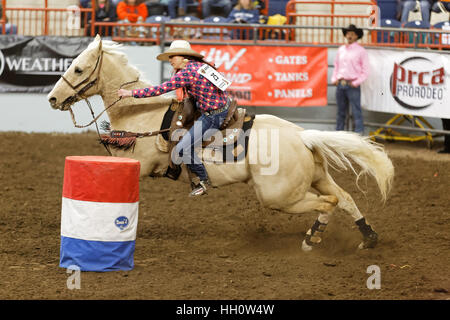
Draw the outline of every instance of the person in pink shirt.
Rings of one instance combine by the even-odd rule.
[[[360,85],[367,79],[369,72],[369,66],[368,55],[366,50],[356,42],[363,37],[363,30],[358,28],[354,25],[350,23],[349,27],[342,30],[348,44],[340,46],[338,50],[335,58],[333,74],[331,80],[333,84],[337,86],[336,91],[337,113],[336,126],[336,130],[344,130],[349,103],[351,107],[354,120],[354,131],[362,135],[364,134],[364,130],[363,117],[361,107],[361,96]]]

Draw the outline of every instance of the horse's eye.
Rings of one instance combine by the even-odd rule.
[[[80,74],[82,73],[82,69],[81,69],[78,67],[75,68],[75,73]]]

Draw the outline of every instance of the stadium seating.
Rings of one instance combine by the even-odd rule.
[[[436,38],[434,39],[434,43],[439,44],[449,45],[450,43],[450,35],[448,34],[443,34],[439,35],[436,35]],[[432,26],[433,29],[444,29],[442,28],[449,29],[450,27],[450,21],[443,21],[445,22],[440,22]]]
[[[219,28],[208,27],[203,29],[203,39],[220,39],[221,29]],[[227,19],[225,17],[219,16],[210,16],[204,19],[203,18],[203,22],[208,23],[213,23],[222,24],[227,23]],[[229,39],[228,31],[225,28],[223,31],[223,39]]]
[[[187,0],[187,14],[200,15],[201,13],[201,7],[200,2],[193,0]]]
[[[394,20],[398,17],[396,17],[397,5],[397,0],[377,0],[377,4],[379,8],[380,14],[380,20],[387,19]]]
[[[201,29],[199,28],[191,28],[184,26],[182,27],[175,27],[174,30],[173,37],[178,38],[200,38],[201,36]],[[188,15],[187,16],[179,17],[175,19],[171,20],[175,22],[197,23],[202,21],[201,19],[196,16],[192,16]]]
[[[196,16],[187,15],[187,16],[180,17],[179,19],[180,19],[185,22],[199,22],[202,20]]]
[[[151,23],[157,23],[166,22],[170,21],[170,18],[168,16],[162,15],[151,15],[153,16],[149,16],[146,20],[146,22]]]
[[[429,29],[430,27],[430,23],[422,20],[416,20],[414,21],[410,21],[404,24],[403,27],[406,28],[424,29]]]
[[[429,34],[427,33],[415,32],[408,32],[408,34],[407,41],[410,43],[423,44],[427,43],[431,43],[431,39]],[[414,21],[410,21],[404,24],[402,28],[409,29],[430,29],[430,25],[428,22],[421,20],[416,20]]]
[[[148,1],[144,4],[146,4],[148,12],[148,16],[163,16],[168,14],[167,11],[167,5],[162,4],[162,3],[150,1]]]
[[[170,21],[170,17],[163,15],[153,15],[149,17],[148,17],[145,22],[148,23],[159,23],[166,22]],[[157,36],[157,32],[158,28],[156,27],[151,27],[148,36],[150,38],[156,38]],[[168,34],[169,33],[166,33],[166,37]]]
[[[450,21],[444,21],[433,25],[432,28],[437,29],[443,29],[443,27],[445,27],[450,28]]]
[[[271,16],[277,14],[286,15],[286,4],[287,4],[289,0],[271,0],[269,1],[268,2],[268,16]]]
[[[394,43],[400,39],[399,36],[400,32],[390,31],[380,31],[378,32],[377,33],[377,41],[380,43]],[[401,28],[401,22],[397,20],[393,19],[382,19],[380,22],[380,27],[391,28]]]

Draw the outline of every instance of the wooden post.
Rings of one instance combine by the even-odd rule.
[[[6,0],[1,0],[2,2],[2,14],[1,18],[2,24],[2,34],[6,34]]]
[[[48,0],[45,0],[44,17],[44,35],[47,36],[48,34]]]

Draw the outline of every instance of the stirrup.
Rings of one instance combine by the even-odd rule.
[[[193,189],[190,193],[189,196],[190,197],[200,196],[206,194],[207,194],[207,185],[209,185],[209,182],[207,181],[200,181]]]

